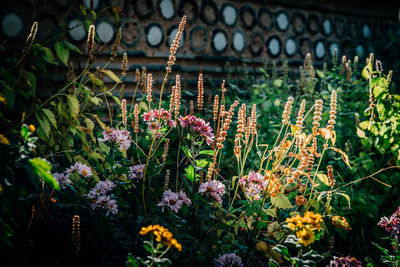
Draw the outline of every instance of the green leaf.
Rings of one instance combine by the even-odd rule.
[[[282,209],[289,209],[293,207],[293,206],[287,197],[283,193],[279,193],[274,196],[271,196],[271,204],[277,208]]]
[[[194,172],[194,167],[191,165],[186,168],[185,169],[185,177],[192,182],[194,181],[195,171]]]
[[[56,190],[61,190],[57,181],[50,172],[51,168],[51,166],[49,162],[43,159],[39,158],[34,158],[29,160],[35,174],[42,178],[42,179]]]
[[[42,111],[46,116],[49,121],[54,128],[57,128],[57,122],[55,116],[52,111],[51,111],[48,109],[42,109]]]
[[[364,121],[360,123],[359,126],[362,130],[366,130],[368,127],[370,123],[369,121]]]
[[[76,96],[74,95],[67,95],[67,99],[70,113],[71,117],[75,117],[76,118],[78,116],[80,107],[79,104],[79,102]]]
[[[60,60],[65,66],[68,66],[69,53],[69,49],[68,49],[65,47],[63,42],[58,41],[58,42],[55,43],[54,46],[56,53],[57,56]]]
[[[39,130],[43,131],[44,135],[48,138],[49,138],[49,136],[51,128],[50,123],[46,115],[42,111],[38,111],[35,115],[36,118],[39,123],[40,128],[37,130]]]
[[[370,72],[372,72],[372,63],[370,62],[369,61],[368,65],[365,66],[362,72],[362,77],[366,78],[364,79],[368,79],[372,76],[370,76]]]
[[[277,79],[273,81],[273,85],[277,87],[281,87],[283,83],[284,82],[280,79]]]
[[[74,51],[80,54],[83,54],[80,50],[79,48],[72,44],[67,41],[64,40],[63,42],[65,47],[72,51]]]
[[[52,51],[47,47],[42,46],[40,49],[42,51],[44,60],[49,63],[57,65],[58,64],[57,60],[54,55]]]
[[[328,177],[326,174],[318,173],[317,176],[320,181],[324,183],[324,184],[329,186],[330,185]]]
[[[366,136],[365,132],[358,127],[357,128],[357,136],[360,138],[365,138]]]
[[[212,155],[210,156],[214,155],[215,151],[213,150],[202,150],[198,153],[201,155]]]
[[[199,159],[201,160],[196,160],[196,167],[204,168],[207,167],[207,166],[209,163],[210,162],[205,159]]]
[[[385,91],[386,93],[386,88],[385,88],[381,86],[375,86],[373,89],[373,93],[375,98],[377,98],[381,96],[381,93],[382,95]]]
[[[118,76],[115,75],[114,72],[113,72],[110,70],[102,69],[101,71],[105,74],[110,78],[116,82],[117,83],[121,83],[121,81],[118,77]]]
[[[88,100],[91,100],[89,101],[96,105],[99,105],[102,101],[103,100],[97,97],[92,97]]]
[[[28,79],[28,83],[31,89],[29,92],[30,97],[31,96],[35,96],[36,90],[37,80],[35,76],[32,72],[27,72]]]
[[[317,70],[316,71],[318,76],[323,79],[325,78],[325,73],[323,71]]]

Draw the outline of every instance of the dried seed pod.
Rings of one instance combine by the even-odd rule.
[[[28,54],[28,53],[31,48],[34,41],[36,37],[36,35],[38,28],[38,23],[39,22],[35,21],[32,26],[29,34],[26,40],[26,43],[25,48],[24,48],[22,53],[25,55]]]
[[[152,74],[148,74],[147,83],[146,96],[147,94],[146,99],[148,103],[152,102],[152,82],[153,82],[152,78]]]
[[[293,101],[294,101],[293,97],[288,97],[288,99],[285,105],[284,110],[282,117],[282,124],[284,125],[288,124],[289,120],[290,120],[290,116],[292,108]]]
[[[183,33],[184,28],[186,23],[186,16],[184,15],[181,20],[180,24],[179,25],[178,31],[171,45],[170,50],[170,54],[166,69],[167,73],[171,73],[171,69],[174,64],[176,60],[176,58],[175,56],[180,44],[180,40]]]
[[[78,257],[80,253],[81,248],[80,231],[80,219],[79,215],[74,215],[73,219],[72,220],[72,236],[73,252],[76,257]]]
[[[127,114],[126,99],[122,99],[121,103],[122,119],[123,125],[125,125],[126,127],[127,123]]]
[[[219,95],[215,95],[213,109],[213,121],[216,121],[218,119],[218,115],[219,101]]]
[[[201,73],[199,74],[198,85],[198,92],[197,105],[198,111],[201,111],[203,108],[203,96],[204,92],[203,83],[203,74]]]
[[[319,99],[318,98],[315,102],[315,107],[313,121],[312,125],[313,124],[316,128],[320,127],[320,122],[322,118],[323,100]]]
[[[125,51],[123,55],[122,66],[122,76],[126,76],[126,73],[128,69],[128,61],[127,54]]]
[[[89,62],[92,63],[94,62],[94,41],[95,31],[95,27],[96,26],[92,25],[89,27],[88,34],[86,49],[86,53],[88,54],[89,58]]]
[[[330,109],[329,113],[330,119],[329,118],[327,129],[333,130],[335,125],[336,121],[337,103],[337,94],[335,90],[333,90],[331,96],[330,105]]]
[[[118,49],[120,44],[122,33],[121,27],[120,29],[119,27],[118,31],[115,41],[112,48],[111,54],[110,61],[113,61],[115,58],[117,54]]]
[[[133,125],[134,131],[135,133],[139,133],[139,109],[138,104],[135,104],[134,109],[134,127]]]

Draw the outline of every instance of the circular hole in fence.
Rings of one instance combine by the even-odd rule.
[[[228,45],[228,41],[226,33],[222,30],[221,30],[218,29],[214,31],[212,39],[212,46],[214,50],[218,53],[221,53],[225,51]]]
[[[336,34],[339,37],[345,37],[347,30],[345,20],[341,17],[337,17],[336,19],[335,17],[335,22],[334,26]]]
[[[86,37],[86,32],[83,25],[82,21],[81,21],[78,19],[73,19],[68,22],[68,26],[69,30],[68,32],[71,39],[77,42],[79,42],[83,41]]]
[[[84,2],[83,0],[84,4],[88,9],[93,8],[93,10],[98,10],[100,7],[100,0],[84,0]],[[93,7],[91,7],[91,3],[93,3]]]
[[[122,34],[121,39],[123,43],[129,47],[132,47],[137,45],[140,40],[142,32],[140,25],[133,19],[124,19],[121,24]]]
[[[109,19],[101,18],[103,19],[100,19],[96,26],[96,32],[97,36],[102,43],[107,44],[113,41],[114,33],[115,35],[114,27],[111,21],[107,20]]]
[[[206,48],[208,40],[208,34],[207,30],[203,27],[199,25],[196,25],[192,30],[190,33],[190,39],[191,49],[195,52],[201,52]]]
[[[165,19],[170,20],[175,17],[174,3],[171,1],[173,0],[160,0],[158,6],[161,14]]]
[[[232,45],[233,49],[237,52],[243,52],[246,46],[246,34],[242,31],[237,29],[233,35]]]
[[[286,41],[285,48],[285,52],[287,56],[294,56],[296,54],[297,48],[297,44],[295,39],[293,38],[288,38]]]
[[[304,37],[300,39],[299,44],[299,52],[302,57],[305,57],[307,53],[309,53],[312,49],[312,44],[310,39],[306,37]]]
[[[236,24],[238,13],[237,8],[233,5],[229,3],[224,3],[222,6],[221,11],[222,19],[225,25],[229,26],[230,27]]]
[[[364,39],[371,39],[372,35],[371,27],[367,24],[364,24],[362,28],[362,35]]]
[[[164,36],[163,30],[159,24],[155,23],[152,23],[148,25],[146,29],[146,40],[148,44],[152,47],[157,47],[162,43]]]
[[[253,29],[257,22],[256,18],[256,14],[254,10],[251,6],[245,5],[246,6],[242,6],[240,10],[240,14],[239,15],[243,24],[246,29]]]
[[[250,51],[253,56],[259,56],[262,52],[265,46],[264,45],[264,35],[259,32],[253,32],[250,38],[250,43],[249,47]]]
[[[288,29],[289,25],[289,19],[287,15],[287,14],[282,11],[283,12],[279,12],[276,16],[276,18],[277,26],[278,30],[282,31],[286,31]]]
[[[267,49],[269,54],[273,57],[277,57],[281,52],[282,47],[281,42],[278,36],[272,36],[268,39],[267,44]]]
[[[320,59],[324,58],[325,54],[326,54],[326,50],[325,45],[322,41],[318,41],[315,43],[315,47],[314,51],[316,58]]]
[[[335,42],[332,42],[329,46],[329,51],[331,56],[333,57],[335,53],[335,49],[336,49],[338,54],[339,54],[339,44]]]
[[[293,32],[297,35],[301,35],[305,32],[306,24],[306,19],[304,14],[298,12],[294,12],[292,16],[292,22]]]
[[[357,56],[362,57],[364,56],[365,52],[364,46],[360,44],[358,44],[355,49],[356,53]]]
[[[331,19],[325,19],[322,24],[322,31],[325,36],[327,36],[331,35],[333,31],[332,28],[332,23]]]
[[[1,22],[2,30],[5,36],[6,36],[10,38],[15,38],[21,35],[23,31],[24,25],[24,23],[22,17],[18,14],[14,12],[7,12],[3,17]]]
[[[193,23],[197,20],[198,16],[198,6],[195,0],[181,0],[179,3],[178,10],[178,14],[181,18],[184,15],[188,16],[187,17],[187,22],[189,23]]]

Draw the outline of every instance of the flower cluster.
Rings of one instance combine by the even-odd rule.
[[[157,133],[157,137],[161,136],[161,131],[163,126],[167,125],[171,127],[176,127],[176,122],[170,118],[172,118],[172,117],[171,113],[165,109],[161,108],[161,111],[157,109],[150,110],[149,112],[145,113],[142,115],[143,119],[146,123],[148,126],[148,130],[153,137]]]
[[[70,167],[70,168],[65,171],[65,175],[67,178],[75,171],[76,171],[81,175],[85,177],[91,177],[92,175],[92,171],[90,167],[85,164],[79,163],[81,162],[76,162],[75,164]]]
[[[229,266],[236,267],[240,267],[244,266],[240,257],[234,253],[230,253],[230,254],[227,253],[222,255],[217,259],[215,259],[215,267],[220,267]]]
[[[400,242],[400,205],[395,212],[388,218],[386,217],[382,217],[379,223],[377,224],[381,227],[385,228],[386,231],[390,233],[391,237],[395,239],[398,242]]]
[[[239,183],[242,187],[247,198],[254,200],[256,200],[260,199],[263,192],[267,187],[269,182],[265,180],[264,176],[263,176],[259,173],[252,171],[250,171],[248,175],[241,178],[240,177]]]
[[[334,255],[333,260],[330,261],[330,265],[327,267],[361,267],[362,265],[361,261],[357,261],[357,259],[353,257],[348,256],[346,257],[335,257]]]
[[[296,236],[300,239],[299,242],[305,246],[309,245],[315,241],[315,235],[314,230],[321,231],[321,222],[323,222],[322,216],[320,214],[316,214],[313,212],[309,211],[304,214],[303,218],[299,215],[286,219],[289,228],[296,232]]]
[[[136,165],[132,167],[129,167],[129,178],[134,180],[138,181],[143,178],[143,174],[145,169],[145,164],[139,164],[141,165]]]
[[[101,208],[105,209],[107,210],[107,214],[111,212],[113,214],[117,214],[118,212],[118,207],[116,203],[116,200],[112,199],[111,199],[109,195],[105,195],[115,187],[115,184],[111,181],[107,180],[105,181],[99,181],[96,185],[96,186],[92,188],[86,196],[93,201],[91,205],[92,209]]]
[[[169,247],[171,246],[175,247],[178,251],[182,251],[182,246],[180,243],[179,244],[175,238],[172,238],[173,234],[166,228],[162,226],[158,225],[150,225],[146,227],[142,227],[140,232],[139,233],[139,234],[144,236],[151,232],[153,233],[156,238],[156,242],[160,242]]]
[[[172,192],[171,190],[167,190],[163,192],[163,197],[160,203],[158,203],[158,206],[162,207],[162,211],[163,213],[166,206],[176,213],[177,213],[180,208],[181,208],[183,203],[189,206],[192,202],[191,201],[186,195],[183,191],[179,192]]]
[[[54,173],[53,176],[57,181],[61,188],[62,189],[64,189],[71,185],[72,182],[71,181],[69,178],[69,177],[70,176],[65,173]]]
[[[130,132],[126,130],[122,130],[111,128],[107,128],[106,130],[102,132],[103,138],[99,138],[98,140],[102,142],[110,141],[118,144],[120,150],[127,149],[130,147],[131,143],[130,136]]]
[[[211,144],[212,143],[214,139],[214,135],[212,131],[212,129],[209,125],[209,121],[207,124],[203,119],[199,118],[195,117],[195,116],[188,115],[184,117],[180,116],[179,120],[181,127],[185,128],[186,127],[190,127],[190,131],[191,131],[200,135],[206,138],[207,144]]]
[[[215,200],[221,204],[222,204],[222,197],[225,193],[225,185],[222,183],[216,180],[211,180],[213,181],[208,181],[204,183],[200,184],[198,192],[202,194],[200,195],[211,195]]]

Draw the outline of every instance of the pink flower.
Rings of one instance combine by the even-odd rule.
[[[70,167],[70,168],[65,171],[65,174],[66,178],[70,178],[69,177],[74,171],[78,171],[79,174],[85,177],[89,177],[92,176],[92,171],[90,167],[85,164],[79,163],[81,162],[76,162],[75,164]]]
[[[146,123],[148,126],[148,130],[153,137],[157,132],[157,137],[160,137],[165,126],[168,126],[173,128],[176,127],[176,122],[172,119],[172,115],[166,110],[162,108],[161,107],[161,112],[157,109],[150,110],[149,112],[145,113],[142,115],[143,119]]]
[[[213,142],[214,138],[214,134],[212,133],[212,129],[209,125],[209,123],[206,123],[203,119],[195,117],[195,116],[188,115],[184,117],[180,116],[179,120],[181,127],[186,128],[184,127],[189,127],[191,132],[192,132],[201,136],[205,138],[207,142],[207,144],[211,144]]]
[[[54,173],[53,175],[55,179],[56,179],[59,184],[61,188],[61,189],[65,189],[67,187],[71,185],[71,180],[69,179],[69,175],[67,175],[63,173]]]
[[[163,192],[163,197],[160,203],[156,205],[162,207],[162,212],[164,212],[164,208],[167,207],[176,213],[177,213],[182,206],[183,203],[187,205],[191,205],[191,200],[187,198],[186,194],[182,191],[178,193],[172,192],[171,190],[167,190]]]
[[[208,181],[204,183],[200,184],[199,190],[198,192],[202,195],[211,195],[215,200],[221,204],[222,204],[222,197],[225,193],[225,185],[220,182],[216,180],[211,180],[213,181]]]
[[[101,142],[106,142],[110,141],[115,143],[119,145],[120,150],[129,148],[131,144],[130,136],[130,132],[126,130],[121,130],[112,128],[108,128],[108,129],[102,132],[103,138],[99,138],[97,139]]]
[[[239,183],[241,185],[246,197],[252,200],[256,200],[260,199],[263,192],[263,191],[267,189],[268,185],[268,180],[265,179],[264,176],[259,173],[252,171],[250,171],[248,176],[243,176],[245,177],[240,178]]]

